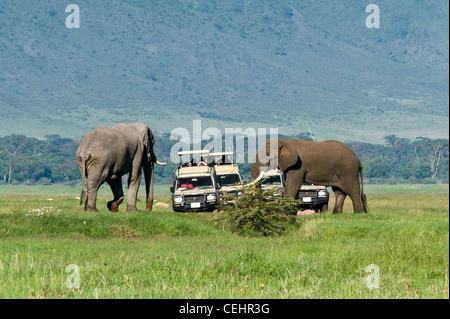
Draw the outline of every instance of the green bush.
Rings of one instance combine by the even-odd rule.
[[[240,235],[251,236],[266,236],[279,235],[286,231],[289,226],[295,225],[297,221],[296,214],[299,204],[298,200],[283,198],[277,198],[273,197],[273,191],[262,192],[260,188],[252,186],[242,188],[242,195],[236,198],[226,194],[222,197],[222,204],[215,219],[216,225],[224,229]]]

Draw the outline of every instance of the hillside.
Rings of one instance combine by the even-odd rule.
[[[292,134],[307,131],[306,120],[318,139],[356,140],[366,142],[381,142],[384,136],[391,134],[412,139],[419,136],[448,138],[449,110],[448,97],[448,1],[379,1],[381,29],[368,29],[364,23],[368,14],[360,1],[270,1],[144,1],[116,0],[104,2],[80,1],[80,29],[68,29],[65,25],[67,4],[57,0],[45,1],[20,0],[0,2],[0,136],[15,133],[41,138],[49,134],[78,139],[96,126],[138,121],[148,123],[157,133],[166,133],[177,127],[192,128],[192,119],[202,119],[202,128],[213,127],[278,127],[281,134]]]

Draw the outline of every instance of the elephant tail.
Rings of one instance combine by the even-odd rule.
[[[86,196],[87,192],[87,180],[88,174],[86,162],[90,159],[91,155],[90,155],[87,157],[81,158],[81,162],[82,180],[82,189],[80,197],[80,205],[82,205]]]
[[[359,171],[361,178],[361,200],[363,208],[365,213],[368,213],[367,196],[364,194],[363,189],[363,169],[361,163],[360,165]]]

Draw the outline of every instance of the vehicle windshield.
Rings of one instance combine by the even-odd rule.
[[[177,182],[177,189],[196,189],[209,188],[213,187],[212,185],[212,181],[210,176],[199,176],[199,177],[179,178]]]
[[[275,175],[277,176],[271,176],[263,180],[262,185],[281,185],[281,180],[280,175]]]
[[[226,186],[232,186],[240,184],[241,182],[240,178],[238,174],[223,174],[225,175],[220,175],[218,179],[219,179],[219,184],[221,187]]]

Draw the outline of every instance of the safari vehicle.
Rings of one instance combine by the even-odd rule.
[[[236,197],[241,195],[241,189],[243,182],[240,174],[238,165],[234,161],[234,152],[217,152],[208,154],[208,162],[214,164],[215,170],[220,188],[221,191],[230,195]]]
[[[302,201],[302,205],[301,203],[299,208],[312,209],[317,212],[323,212],[328,210],[329,194],[325,186],[304,183],[301,187],[296,198]]]
[[[209,165],[202,159],[210,152],[206,151],[184,151],[177,154],[180,156],[180,164],[174,176],[173,186],[170,188],[172,195],[172,206],[174,211],[178,212],[201,211],[212,211],[219,205],[220,201],[219,185],[214,165]],[[192,156],[191,161],[183,163],[182,158],[183,155],[190,157],[195,154],[201,154],[201,161],[197,164]]]
[[[272,170],[268,170],[264,172],[263,179],[261,183],[261,188],[263,191],[267,191],[273,189],[275,198],[276,197],[283,197],[285,192],[285,177],[283,173],[279,170],[278,169],[274,169]]]
[[[301,187],[296,198],[303,202],[298,206],[301,208],[308,209],[312,209],[318,212],[322,212],[328,209],[329,194],[325,186],[316,185],[304,183]],[[274,170],[269,170],[264,173],[263,178],[261,185],[262,190],[275,189],[274,196],[277,197],[283,197],[285,192],[285,176],[280,170],[276,169]]]

